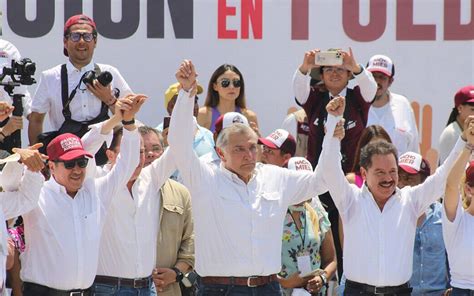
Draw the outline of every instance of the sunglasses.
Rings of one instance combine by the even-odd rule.
[[[79,159],[75,159],[67,161],[56,161],[56,163],[61,162],[63,163],[65,168],[69,170],[74,168],[76,165],[76,163],[79,167],[80,168],[86,168],[89,160],[88,158],[77,158]]]
[[[226,78],[225,78],[220,81],[220,85],[224,88],[230,87],[231,81],[234,87],[235,88],[240,88],[242,84],[241,80],[236,79],[232,80],[232,81]]]
[[[97,36],[93,33],[85,32],[86,33],[77,32],[73,32],[67,35],[67,36],[71,41],[75,42],[79,42],[81,38],[86,42],[91,42]]]

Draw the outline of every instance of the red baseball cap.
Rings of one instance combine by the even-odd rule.
[[[460,105],[468,103],[474,103],[474,85],[470,85],[462,88],[455,94],[455,100],[454,98],[455,103],[455,107],[457,107]]]
[[[431,173],[431,169],[429,164],[420,154],[412,152],[406,152],[399,157],[398,164],[401,169],[407,173],[412,175],[420,173],[425,176],[429,176]]]
[[[84,156],[91,158],[94,157],[84,149],[81,140],[78,136],[70,133],[66,133],[60,135],[55,138],[48,144],[47,149],[47,153],[49,160],[54,161],[59,160],[66,161],[78,158]]]
[[[279,149],[286,153],[290,153],[293,157],[296,151],[296,142],[294,138],[288,131],[282,129],[278,129],[265,138],[259,138],[258,142],[272,149]]]
[[[95,30],[96,30],[96,25],[92,18],[89,17],[83,14],[78,14],[80,15],[75,15],[70,17],[66,22],[64,26],[64,35],[66,35],[67,30],[72,26],[76,24],[86,24],[90,26]],[[67,50],[64,47],[63,52],[65,56],[68,56]]]

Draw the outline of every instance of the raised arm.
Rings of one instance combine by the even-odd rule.
[[[411,191],[412,202],[415,206],[415,210],[418,215],[422,214],[430,204],[434,202],[445,193],[448,174],[459,155],[465,150],[466,144],[462,137],[467,139],[468,131],[468,120],[474,120],[474,117],[469,117],[466,121],[463,136],[459,138],[451,152],[441,166],[436,169],[435,173],[430,176],[421,184],[407,189]],[[459,184],[461,179],[457,179],[457,183]]]
[[[135,170],[139,164],[140,152],[140,136],[135,125],[134,121],[136,113],[139,111],[146,99],[146,96],[142,95],[130,95],[126,97],[127,103],[130,107],[127,111],[122,111],[122,123],[124,127],[123,134],[120,145],[120,151],[116,163],[107,175],[100,178],[96,179],[97,185],[98,195],[102,202],[105,210],[110,203],[111,199],[115,196],[116,191],[127,183]]]
[[[181,89],[178,94],[177,100],[171,118],[167,140],[175,162],[186,185],[192,187],[202,185],[202,180],[203,176],[211,174],[209,169],[206,165],[201,163],[193,150],[193,141],[196,127],[193,117],[194,99],[197,85],[196,78],[197,75],[194,66],[191,61],[185,59],[180,66],[175,76],[177,80],[181,85]]]
[[[319,49],[316,49],[305,52],[304,58],[302,63],[296,71],[293,77],[293,88],[295,97],[298,103],[301,105],[305,104],[309,96],[310,92],[310,82],[311,78],[309,75],[312,69],[319,66],[315,65],[315,57],[316,53],[320,51]]]
[[[326,108],[328,112],[328,117],[326,125],[327,131],[323,141],[323,148],[318,167],[323,172],[323,177],[336,206],[341,213],[345,212],[351,205],[356,192],[358,189],[355,185],[351,185],[347,180],[342,169],[341,162],[340,145],[341,139],[332,136],[331,132],[331,128],[335,127],[336,123],[341,124],[340,120],[343,114],[345,106],[345,99],[342,97],[337,97],[330,101]]]
[[[468,144],[464,147],[462,151],[458,156],[448,175],[446,185],[444,199],[443,203],[447,219],[451,222],[455,221],[456,216],[457,208],[459,204],[460,194],[460,187],[464,185],[461,182],[465,169],[466,165],[469,161],[474,147],[474,117],[467,118],[468,122],[469,120],[468,127],[463,134],[466,138]]]

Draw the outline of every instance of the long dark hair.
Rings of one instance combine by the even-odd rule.
[[[392,144],[391,138],[383,127],[378,125],[370,125],[365,128],[362,132],[357,145],[356,150],[352,172],[357,173],[360,171],[360,159],[361,149],[369,143],[372,139],[377,138],[382,138],[388,142]]]
[[[245,85],[243,77],[241,73],[236,66],[229,64],[223,64],[216,69],[212,75],[209,81],[207,95],[204,106],[210,107],[214,107],[218,106],[219,102],[219,95],[217,91],[215,91],[213,86],[216,82],[219,76],[226,72],[230,70],[238,75],[241,82],[240,92],[235,102],[235,105],[243,109],[246,108],[245,93]]]

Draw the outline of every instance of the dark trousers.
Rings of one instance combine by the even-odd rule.
[[[63,291],[50,288],[49,287],[33,283],[24,282],[23,285],[23,296],[68,296],[73,295],[75,295],[70,293],[73,291]],[[82,296],[91,296],[92,294],[89,289],[83,293]],[[82,295],[79,293],[77,293],[77,296]]]
[[[343,253],[341,244],[339,236],[339,213],[328,191],[325,193],[319,196],[320,200],[328,214],[328,217],[330,221],[336,253],[337,261],[337,268],[338,282],[340,283],[342,277],[343,271]]]
[[[264,285],[256,287],[252,287],[232,285],[219,285],[221,284],[206,285],[201,282],[199,283],[199,287],[198,296],[247,296],[245,295],[254,296],[281,296],[282,294],[280,284],[276,281]]]
[[[461,289],[459,288],[453,287],[451,294],[451,296],[474,296],[474,290],[465,289]]]

